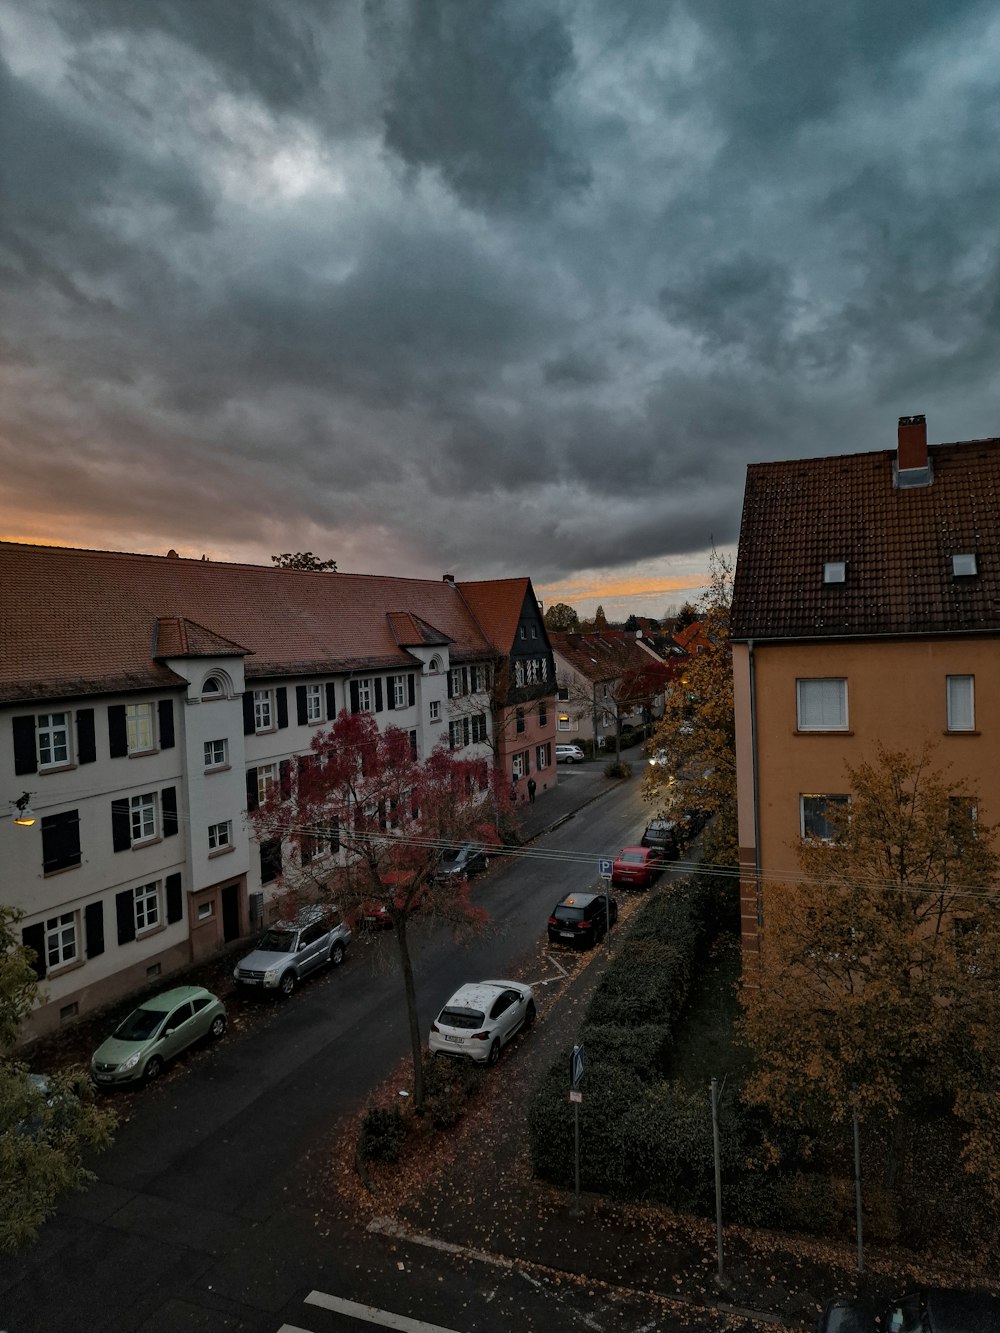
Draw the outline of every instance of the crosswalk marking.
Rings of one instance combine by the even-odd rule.
[[[316,1291],[312,1291],[305,1299],[306,1303],[349,1316],[361,1321],[379,1325],[385,1328],[396,1330],[400,1333],[455,1333],[455,1331],[419,1320]],[[286,1326],[288,1333],[298,1333]]]

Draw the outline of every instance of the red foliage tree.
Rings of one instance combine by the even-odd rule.
[[[281,889],[295,900],[336,901],[346,914],[372,901],[382,905],[391,924],[403,979],[414,1070],[414,1106],[419,1111],[424,1105],[421,1046],[408,928],[416,913],[450,921],[459,935],[482,927],[487,921],[485,910],[471,903],[468,881],[456,875],[439,880],[433,876],[443,849],[468,840],[498,845],[497,823],[510,802],[505,778],[487,759],[464,759],[441,745],[422,761],[413,754],[407,732],[397,728],[380,729],[373,715],[341,712],[329,729],[315,735],[310,754],[298,757],[297,771],[250,816],[260,842],[280,839],[289,852],[281,878]]]

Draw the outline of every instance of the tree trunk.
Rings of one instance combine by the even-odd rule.
[[[397,917],[395,924],[395,931],[404,985],[413,1065],[413,1082],[414,1112],[419,1113],[423,1111],[424,1096],[422,1058],[422,1043],[420,1034],[412,963],[410,958],[406,933],[406,918],[402,915]]]

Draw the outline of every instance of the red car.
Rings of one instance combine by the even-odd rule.
[[[662,849],[655,847],[632,846],[623,848],[613,862],[611,882],[613,886],[647,888],[662,871],[665,857]]]

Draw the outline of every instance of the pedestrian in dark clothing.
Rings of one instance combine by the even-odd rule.
[[[527,785],[528,796],[530,805],[535,803],[536,784],[534,778],[529,778]]]

